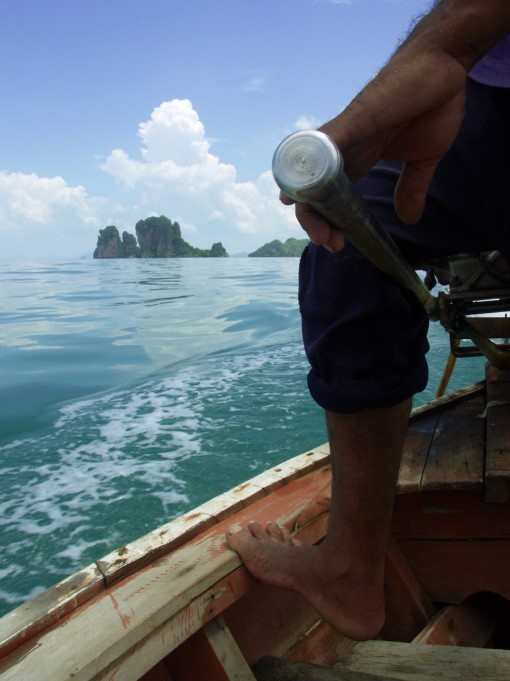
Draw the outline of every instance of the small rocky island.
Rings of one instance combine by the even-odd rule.
[[[97,245],[93,255],[94,258],[162,258],[185,257],[229,257],[221,242],[214,243],[209,251],[193,247],[182,238],[180,226],[177,222],[173,222],[165,216],[160,216],[138,221],[135,227],[136,237],[125,230],[120,237],[118,228],[112,225],[100,230],[98,236]]]
[[[265,244],[255,251],[249,254],[249,257],[300,257],[304,249],[309,243],[309,239],[302,239],[290,238],[283,242],[275,240]]]

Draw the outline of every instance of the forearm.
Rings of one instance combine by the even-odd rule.
[[[473,66],[510,31],[510,0],[440,0],[417,24],[389,61],[341,113],[320,128],[335,141],[343,153],[346,173],[354,181],[361,179],[381,158],[403,161],[403,169],[395,195],[395,207],[400,219],[413,225],[422,215],[428,190],[438,164],[454,142],[462,125],[467,77]],[[331,229],[326,225],[330,238],[319,242],[332,244]]]
[[[410,51],[436,50],[444,52],[459,61],[467,71],[490,49],[510,31],[510,2],[506,0],[440,0],[435,2],[434,8],[418,22],[409,36],[396,53],[396,58],[402,53],[408,55]]]
[[[510,30],[510,0],[443,0],[418,22],[409,36],[379,73],[359,94],[343,114],[321,128],[335,139],[337,127],[341,120],[344,147],[374,135],[399,128],[426,112],[463,93],[468,72],[479,59]]]

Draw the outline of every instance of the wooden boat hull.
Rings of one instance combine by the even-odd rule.
[[[305,542],[316,543],[324,537],[328,520],[330,473],[328,445],[324,445],[273,468],[98,561],[0,620],[0,678],[4,681],[90,681],[133,681],[254,679],[250,666],[268,654],[289,660],[331,665],[356,644],[333,630],[299,595],[256,583],[225,543],[225,530],[235,523],[278,521]],[[491,425],[502,402],[499,378],[500,400],[490,400],[490,383],[477,385],[414,411],[402,464],[394,518],[394,539],[388,555],[386,575],[387,620],[382,638],[408,643],[428,626],[438,609],[433,603],[463,604],[473,594],[490,591],[510,600],[510,507],[501,491],[502,471],[493,460]],[[493,477],[502,504],[487,504],[484,496],[494,497]],[[466,623],[464,605],[451,620]],[[437,627],[429,636],[438,638]]]

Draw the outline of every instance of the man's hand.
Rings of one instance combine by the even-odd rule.
[[[455,140],[463,120],[467,73],[484,52],[501,37],[501,32],[510,31],[510,12],[507,4],[491,0],[445,0],[419,23],[412,34],[390,61],[341,114],[319,128],[332,138],[344,156],[346,172],[354,182],[366,175],[376,162],[382,159],[403,161],[403,170],[395,192],[395,207],[400,220],[409,224],[415,224],[422,215],[428,190],[438,164]],[[296,217],[313,242],[334,251],[342,250],[344,243],[343,235],[334,229],[309,206],[297,204]],[[462,39],[466,35],[470,35],[470,42],[464,51]],[[281,199],[287,206],[293,202],[282,194]],[[476,31],[480,31],[479,50],[476,41]]]
[[[345,162],[345,171],[353,181],[360,180],[379,159],[402,161],[404,165],[395,193],[395,207],[398,215],[403,222],[410,224],[416,223],[422,215],[429,186],[438,164],[457,136],[464,116],[464,98],[466,74],[459,69],[459,73],[448,89],[444,87],[443,75],[437,72],[428,83],[418,102],[416,95],[417,84],[431,68],[417,55],[415,63],[391,65],[357,97],[343,113],[319,129],[332,138],[341,151]],[[307,204],[296,204],[296,217],[313,242],[335,252],[344,247],[344,236],[333,228]],[[282,194],[281,199],[287,206],[293,202]]]
[[[307,204],[301,203],[296,203],[295,207],[296,218],[302,227],[307,233],[311,241],[318,245],[322,245],[330,251],[335,252],[342,250],[345,244],[345,240],[343,234],[339,231],[330,227],[329,223],[324,220],[312,207]],[[295,202],[282,192],[280,192],[280,200],[286,205],[293,205]]]

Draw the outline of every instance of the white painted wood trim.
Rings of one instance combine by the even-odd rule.
[[[411,415],[411,419],[415,419],[422,415],[430,412],[436,409],[441,409],[456,402],[479,394],[485,391],[485,381],[483,381],[464,388],[460,389],[440,398],[430,401],[423,405],[412,410]]]
[[[256,681],[255,677],[228,627],[222,618],[218,617],[204,627],[204,633],[218,660],[222,666],[229,681]]]

